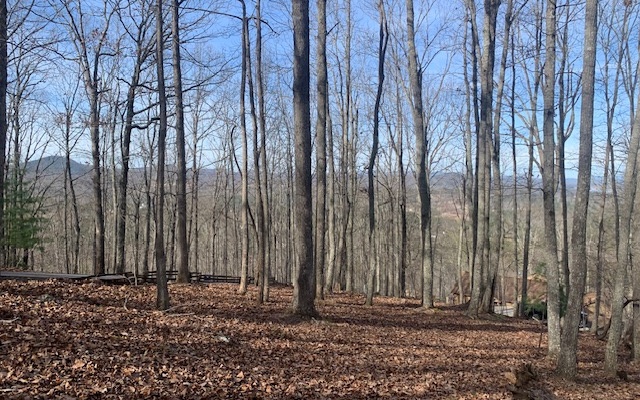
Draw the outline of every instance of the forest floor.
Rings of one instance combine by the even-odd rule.
[[[162,398],[369,399],[512,399],[505,374],[524,363],[531,363],[538,375],[532,385],[552,399],[640,399],[640,367],[626,361],[629,353],[624,349],[620,366],[628,373],[628,381],[606,378],[603,372],[603,344],[587,333],[581,334],[578,381],[569,383],[554,376],[552,364],[545,358],[546,337],[538,323],[493,315],[472,321],[457,308],[444,306],[428,312],[420,308],[418,299],[375,298],[373,307],[365,307],[362,295],[334,294],[317,303],[321,319],[304,320],[290,314],[291,288],[272,288],[269,303],[255,305],[255,287],[246,295],[236,294],[236,285],[170,285],[172,308],[166,312],[155,311],[155,286],[112,286],[84,283],[0,281],[0,398],[14,399],[133,398]]]

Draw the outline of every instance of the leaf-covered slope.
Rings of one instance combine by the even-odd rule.
[[[155,287],[108,286],[54,282],[25,282],[1,281],[0,289],[0,398],[173,398],[364,399],[377,398],[400,399],[506,399],[511,398],[505,373],[524,362],[531,362],[540,374],[534,385],[562,398],[586,398],[629,399],[639,392],[637,368],[628,367],[629,382],[610,382],[602,377],[600,343],[585,335],[580,358],[581,382],[569,384],[553,379],[550,364],[544,360],[545,334],[539,349],[540,326],[533,322],[496,318],[472,321],[451,307],[428,312],[420,309],[415,300],[377,299],[373,308],[363,307],[363,297],[343,294],[333,295],[318,305],[323,320],[301,320],[289,313],[291,289],[272,288],[270,304],[255,306],[254,294],[239,296],[232,285],[170,285],[173,308],[165,313],[154,311]]]

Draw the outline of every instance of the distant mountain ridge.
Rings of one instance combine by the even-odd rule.
[[[27,162],[26,167],[27,173],[34,173],[37,171],[42,174],[52,176],[63,175],[66,167],[66,157],[54,155],[55,156],[46,156],[39,159]],[[83,164],[71,159],[70,162],[71,176],[76,177],[90,173],[92,169],[92,166],[87,164]]]
[[[42,157],[41,159],[29,161],[26,166],[27,173],[35,173],[37,169],[41,175],[54,176],[63,176],[65,167],[65,157],[56,155]],[[462,174],[455,172],[442,172],[436,174],[431,179],[432,188],[439,190],[456,190],[461,183],[463,178]],[[71,175],[76,178],[90,174],[92,167],[89,163],[80,163],[71,158]],[[214,180],[216,175],[215,169],[205,168],[201,168],[200,173],[201,183]],[[591,182],[592,190],[599,190],[604,178],[600,176],[593,176]],[[566,179],[568,191],[573,191],[577,184],[577,178],[569,177]],[[506,186],[511,186],[513,180],[512,176],[505,175],[502,180]],[[534,186],[539,187],[542,185],[539,176],[534,179]],[[407,185],[411,185],[415,184],[409,174]],[[142,168],[131,168],[131,172],[142,172]],[[525,185],[524,176],[518,178],[523,186]],[[171,171],[170,166],[167,171]]]
[[[32,160],[27,163],[26,168],[27,173],[33,175],[37,172],[40,177],[46,177],[56,179],[64,176],[66,163],[65,157],[57,155],[53,156],[47,156],[37,160]],[[89,162],[82,163],[71,159],[70,161],[71,175],[74,179],[86,177],[90,179],[93,168]],[[209,182],[215,180],[216,172],[214,169],[201,168],[199,171],[201,183]],[[136,176],[140,177],[143,176],[144,169],[140,167],[130,167],[130,179],[135,179]],[[166,171],[168,175],[176,170],[167,164]],[[120,165],[115,168],[120,172]]]

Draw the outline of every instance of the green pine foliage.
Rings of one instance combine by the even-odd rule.
[[[42,236],[42,228],[45,221],[41,207],[43,199],[35,195],[31,185],[19,178],[12,178],[5,185],[5,221],[3,243],[8,255],[7,262],[11,267],[28,268],[29,252],[40,247],[44,240]]]

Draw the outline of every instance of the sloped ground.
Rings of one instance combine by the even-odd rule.
[[[584,334],[579,356],[580,380],[572,384],[553,377],[552,365],[544,359],[546,339],[536,322],[513,320],[497,316],[482,320],[469,320],[453,307],[427,312],[420,309],[416,300],[376,298],[374,307],[362,307],[363,297],[343,294],[332,295],[318,304],[322,320],[302,320],[290,314],[291,288],[273,288],[269,304],[255,306],[255,293],[238,296],[233,285],[170,285],[173,308],[167,312],[154,311],[155,287],[111,286],[54,282],[25,282],[1,281],[0,294],[0,398],[160,398],[373,399],[510,399],[504,373],[526,361],[532,363],[540,377],[534,385],[561,399],[631,399],[640,397],[640,368],[624,363],[630,381],[604,379],[602,364],[604,344]]]

